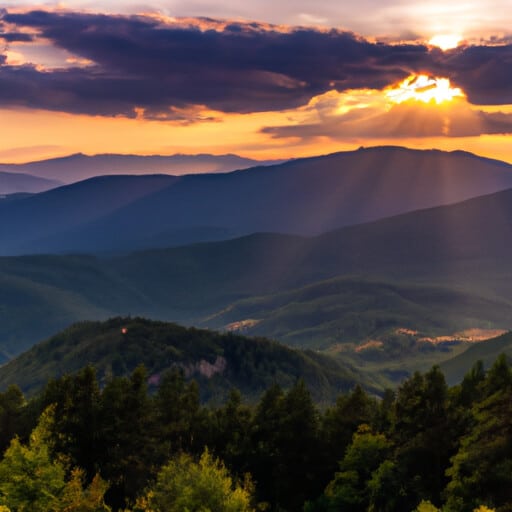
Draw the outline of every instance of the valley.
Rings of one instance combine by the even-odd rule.
[[[4,362],[74,322],[84,320],[102,320],[116,316],[134,315],[272,339],[293,347],[321,351],[364,372],[381,386],[396,385],[404,376],[461,355],[469,346],[468,340],[455,334],[475,328],[489,333],[489,339],[510,329],[512,280],[509,262],[512,255],[512,194],[508,189],[450,204],[412,211],[315,235],[300,234],[257,233],[226,239],[227,231],[210,233],[216,240],[168,248],[121,251],[124,241],[113,252],[90,254],[38,254],[0,257],[0,277],[3,292],[0,301],[0,348]],[[97,223],[139,203],[157,205],[156,196],[180,186],[180,177],[162,176],[102,177],[16,201],[4,209],[3,225],[17,235],[20,244],[49,228],[67,231],[66,240],[83,239],[82,226],[95,217]],[[279,167],[235,172],[233,180],[260,172],[266,175],[284,172]],[[123,237],[123,230],[111,236],[106,229],[90,231],[116,245]],[[431,153],[404,153],[409,157],[431,159]],[[203,237],[211,236],[197,225],[189,229]],[[66,204],[71,207],[70,215],[55,217]],[[95,208],[83,209],[80,205],[86,200],[90,206],[94,196]],[[34,236],[19,223],[25,218]],[[204,203],[201,193],[190,205]],[[444,339],[443,343],[429,343],[426,339]],[[49,239],[40,238],[41,250]],[[355,154],[367,159],[366,150]],[[22,212],[30,210],[37,220]],[[273,211],[276,227],[280,217]]]

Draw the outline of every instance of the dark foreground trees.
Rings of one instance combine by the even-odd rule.
[[[371,396],[359,387],[340,397],[333,406],[321,409],[314,404],[302,380],[286,391],[275,385],[267,390],[257,404],[245,404],[239,392],[233,391],[225,404],[215,407],[200,404],[197,384],[188,382],[178,370],[162,378],[160,389],[149,391],[145,369],[139,368],[128,378],[113,378],[100,388],[92,368],[49,382],[41,395],[27,402],[15,387],[0,394],[0,440],[6,449],[0,464],[0,505],[14,511],[98,512],[130,510],[140,512],[180,511],[199,512],[249,512],[253,510],[327,512],[405,512],[420,511],[471,512],[479,506],[502,512],[512,511],[512,372],[506,357],[501,357],[487,373],[477,364],[460,385],[448,389],[439,368],[413,375],[394,392],[387,392],[382,399]]]

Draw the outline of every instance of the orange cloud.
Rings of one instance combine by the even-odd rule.
[[[359,90],[344,92],[331,91],[315,98],[300,113],[295,122],[265,127],[262,132],[276,138],[291,138],[305,140],[320,138],[330,138],[334,140],[343,140],[350,136],[364,139],[428,138],[437,137],[472,137],[488,134],[512,134],[512,114],[508,112],[488,112],[482,107],[476,107],[470,104],[461,90],[457,88],[451,88],[448,81],[444,79],[428,81],[410,78],[397,86],[383,91],[373,90]],[[416,84],[416,89],[407,87],[407,83]]]

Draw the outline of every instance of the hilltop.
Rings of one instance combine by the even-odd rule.
[[[248,397],[256,397],[275,382],[287,389],[300,378],[304,379],[314,396],[321,401],[333,400],[340,392],[350,390],[357,382],[364,382],[364,378],[351,367],[327,356],[310,351],[293,350],[282,345],[262,338],[249,338],[238,335],[217,333],[213,331],[182,327],[176,324],[151,321],[139,318],[114,318],[103,322],[82,322],[74,325],[38,344],[26,352],[0,368],[0,388],[4,389],[11,384],[18,384],[25,393],[31,394],[41,389],[48,379],[75,372],[89,364],[94,366],[100,381],[115,376],[127,376],[140,364],[145,364],[152,383],[156,386],[165,372],[178,368],[189,378],[194,378],[200,382],[203,399],[223,400],[232,388],[237,387]]]

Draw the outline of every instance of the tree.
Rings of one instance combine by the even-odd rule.
[[[144,498],[139,499],[134,511],[157,512],[250,512],[254,510],[251,504],[252,494],[252,485],[248,479],[242,484],[235,483],[224,465],[219,459],[214,458],[206,449],[197,463],[190,455],[182,454],[171,460],[158,473],[157,480],[153,487]]]
[[[251,439],[252,453],[250,459],[250,471],[257,482],[257,491],[259,499],[269,502],[276,502],[276,490],[279,468],[279,459],[281,455],[279,442],[280,428],[283,411],[284,392],[279,385],[273,384],[262,396],[257,406],[252,425]]]
[[[391,452],[391,444],[382,433],[373,433],[368,425],[361,425],[353,437],[352,443],[348,447],[345,455],[339,465],[339,470],[335,475],[334,479],[330,482],[325,491],[324,506],[325,510],[332,511],[342,510],[348,512],[356,512],[369,509],[372,500],[376,495],[374,472],[379,470]],[[373,488],[370,486],[373,481]]]
[[[302,378],[290,389],[282,399],[281,408],[282,415],[279,424],[279,434],[277,440],[278,454],[275,471],[277,482],[275,483],[276,489],[277,503],[286,510],[299,510],[306,500],[318,495],[322,491],[323,485],[321,474],[321,455],[319,439],[319,416],[310,394]]]
[[[239,390],[233,389],[230,393],[227,401],[224,406],[217,409],[211,416],[211,426],[213,430],[211,437],[213,444],[209,446],[215,449],[215,453],[220,454],[227,465],[231,468],[236,467],[240,472],[247,471],[247,456],[249,451],[250,439],[250,432],[252,416],[250,408],[242,403],[242,396]]]
[[[451,512],[466,512],[482,504],[494,507],[499,511],[512,511],[512,380],[509,366],[505,358],[499,358],[489,371],[484,384],[487,397],[473,407],[472,411],[474,422],[470,432],[463,438],[458,452],[452,459],[452,467],[446,472],[451,478],[446,490],[447,500],[447,510]]]
[[[87,488],[84,487],[85,475],[84,471],[78,468],[74,468],[71,473],[70,479],[64,487],[60,497],[58,511],[61,512],[107,512],[111,509],[104,504],[104,495],[109,485],[96,474]]]
[[[66,375],[57,380],[51,381],[44,392],[44,404],[55,404],[52,441],[57,452],[64,453],[71,458],[72,463],[84,469],[87,478],[90,482],[97,471],[102,452],[99,446],[98,438],[99,430],[100,390],[97,382],[96,373],[93,367],[89,365],[74,375]]]
[[[84,472],[78,468],[71,471],[70,479],[66,479],[66,465],[60,460],[52,460],[50,454],[50,432],[53,419],[54,407],[48,409],[43,413],[37,426],[31,434],[28,445],[23,445],[17,437],[13,439],[0,464],[0,505],[12,510],[22,512],[107,512],[111,510],[104,504],[103,497],[108,485],[96,475],[88,488],[84,488],[83,483]]]
[[[322,433],[322,437],[325,443],[326,458],[329,462],[326,469],[331,475],[336,469],[338,462],[343,458],[346,448],[351,442],[353,436],[360,424],[372,424],[372,421],[376,415],[377,409],[376,402],[370,398],[366,392],[361,386],[357,385],[349,394],[339,396],[334,407],[327,410],[323,418]]]
[[[6,451],[3,459],[0,463],[0,503],[14,510],[30,510],[34,512],[44,512],[56,510],[58,506],[59,497],[65,486],[65,471],[63,465],[59,463],[53,463],[50,458],[48,442],[48,428],[51,421],[52,410],[47,410],[42,416],[38,425],[31,435],[28,446],[23,445],[18,438],[14,438]]]
[[[177,453],[181,451],[189,452],[194,449],[197,442],[197,433],[201,419],[201,411],[198,384],[194,381],[187,384],[182,371],[176,369],[165,373],[160,383],[155,398],[156,411],[161,449],[160,452],[167,452],[162,463],[170,457],[171,453]],[[161,445],[166,442],[167,449]]]
[[[155,474],[154,462],[159,460],[159,446],[156,437],[156,417],[154,403],[147,394],[147,371],[140,365],[129,378],[114,378],[105,387],[101,396],[98,439],[103,452],[100,457],[101,474],[112,484],[106,497],[113,508],[121,508],[129,501],[135,500],[139,489],[144,488]]]
[[[24,396],[19,388],[15,385],[10,385],[4,393],[0,393],[0,452],[4,452],[15,433],[19,433],[18,428],[22,408],[25,404]]]
[[[456,451],[458,431],[454,430],[449,415],[448,389],[443,375],[438,367],[434,367],[424,375],[417,372],[400,386],[395,405],[395,421],[393,439],[397,447],[396,461],[402,476],[400,493],[404,498],[403,508],[410,510],[422,500],[430,501],[437,506],[441,504],[441,495],[447,482],[445,471],[449,464],[450,458]]]

